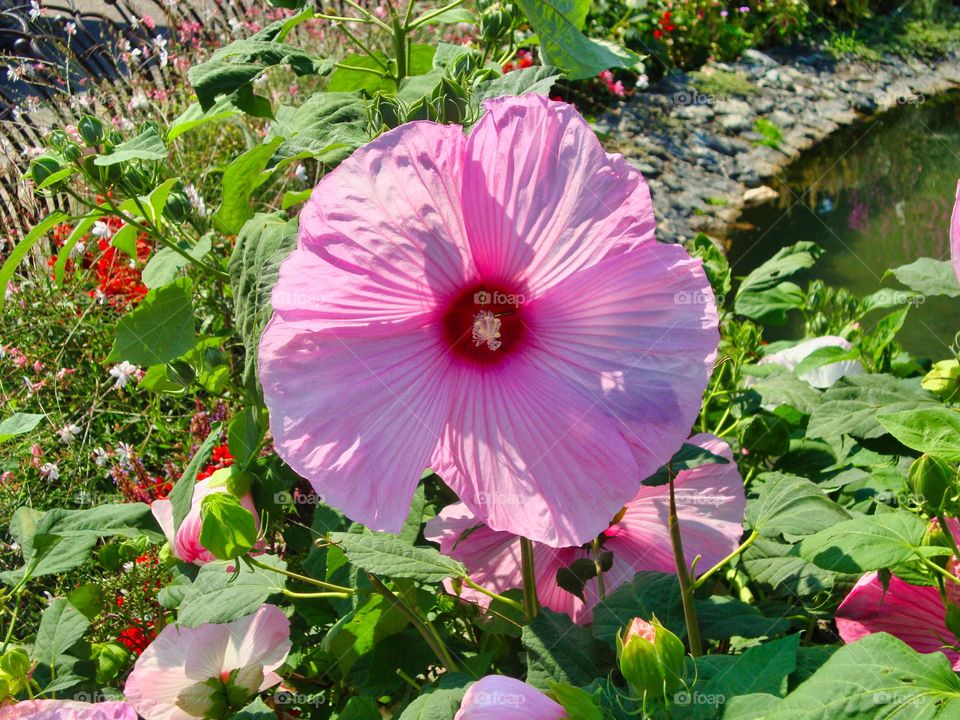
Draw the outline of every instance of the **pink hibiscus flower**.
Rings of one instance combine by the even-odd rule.
[[[960,280],[960,181],[958,181],[957,196],[951,220],[950,235],[950,248],[953,266],[959,282]]]
[[[891,577],[886,593],[876,572],[870,572],[861,578],[840,605],[836,614],[836,622],[839,633],[844,642],[851,643],[873,633],[884,632],[891,634],[921,653],[944,652],[955,670],[960,670],[960,653],[951,648],[958,642],[956,636],[947,628],[945,606],[936,587],[911,585],[895,576]]]
[[[685,555],[690,561],[699,553],[698,572],[704,572],[732,552],[740,542],[745,501],[742,481],[728,444],[710,435],[700,434],[689,441],[731,461],[727,464],[711,463],[678,473],[675,482],[675,494]],[[676,572],[667,525],[669,494],[668,485],[643,487],[602,534],[603,549],[613,553],[613,566],[603,574],[607,593],[630,580],[640,571]],[[518,538],[514,535],[484,527],[462,503],[448,507],[428,522],[425,531],[426,538],[439,544],[443,553],[460,560],[466,565],[473,581],[498,593],[522,586],[521,556]],[[557,571],[582,558],[594,558],[592,549],[573,547],[557,549],[536,542],[534,546],[534,567],[537,579],[537,592],[542,605],[567,614],[579,624],[591,622],[593,608],[600,600],[596,579],[590,580],[584,588],[585,601],[559,586],[556,579]],[[461,597],[485,606],[490,602],[489,597],[469,588],[462,588]],[[454,587],[448,580],[447,589],[452,592]]]
[[[467,138],[460,127],[415,121],[381,135],[323,178],[301,214],[298,248],[284,261],[272,298],[274,313],[259,346],[259,369],[277,452],[332,505],[375,530],[399,531],[424,468],[433,467],[475,515],[492,528],[517,533],[556,547],[581,544],[600,532],[646,478],[679,448],[697,414],[718,344],[716,301],[700,265],[679,246],[656,243],[650,195],[642,176],[620,156],[607,154],[583,118],[570,106],[533,94],[487,101],[486,112]]]
[[[562,720],[568,716],[563,707],[533,687],[511,677],[493,675],[482,678],[469,687],[454,720]]]
[[[21,702],[11,706],[0,707],[0,719],[5,720],[137,720],[137,716],[133,709],[126,702],[111,701],[96,703],[60,700],[35,700]]]
[[[129,703],[145,720],[187,720],[200,716],[189,713],[180,706],[187,698],[186,691],[210,680],[229,681],[232,671],[239,670],[236,681],[252,694],[276,685],[282,680],[274,671],[284,662],[291,648],[289,621],[279,608],[265,603],[253,614],[225,624],[207,624],[194,628],[167,625],[138,659],[125,685],[124,693]],[[256,680],[253,686],[247,685],[252,677]]]
[[[219,476],[215,474],[204,480],[197,482],[194,489],[191,508],[176,532],[174,530],[174,520],[172,504],[168,499],[156,499],[151,505],[151,510],[166,537],[173,555],[181,561],[201,565],[215,561],[216,557],[200,544],[200,535],[202,527],[201,516],[201,504],[204,497],[217,492],[228,492],[225,483],[225,476]],[[253,514],[255,523],[259,529],[260,520],[251,494],[248,492],[240,499],[240,503]]]

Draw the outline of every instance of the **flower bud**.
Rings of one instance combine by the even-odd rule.
[[[956,358],[935,363],[921,382],[921,386],[926,390],[945,400],[953,397],[960,387],[960,362]]]
[[[94,147],[102,143],[106,136],[104,125],[99,119],[91,115],[84,115],[78,122],[77,129],[84,142],[90,147]]]
[[[948,464],[936,457],[924,454],[913,462],[908,473],[908,481],[915,496],[924,502],[925,508],[933,514],[941,513],[955,493],[956,474]]]
[[[19,693],[27,686],[31,669],[31,663],[28,653],[21,647],[12,647],[0,657],[0,678],[6,686],[6,693],[15,695]]]
[[[48,155],[35,158],[31,163],[29,173],[31,178],[38,187],[48,178],[62,169],[62,163],[56,158]]]
[[[685,651],[682,641],[654,618],[651,623],[637,617],[630,622],[622,638],[618,637],[618,653],[620,669],[632,692],[637,695],[649,694],[656,697],[673,692],[681,685],[685,660]]]

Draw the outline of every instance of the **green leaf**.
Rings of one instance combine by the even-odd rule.
[[[139,135],[114,147],[109,155],[98,155],[94,160],[94,164],[98,166],[108,166],[132,160],[142,160],[155,161],[167,159],[167,149],[155,128],[151,127]]]
[[[833,588],[837,574],[818,567],[799,556],[794,545],[790,545],[765,538],[761,538],[754,542],[741,556],[741,563],[752,580],[771,593],[781,589],[804,598],[822,591],[829,591]]]
[[[261,698],[258,697],[237,713],[232,716],[231,720],[276,720],[277,714],[274,710],[267,706]]]
[[[467,686],[459,688],[432,688],[427,690],[410,704],[399,716],[399,720],[453,720],[460,707],[467,688]]]
[[[192,284],[189,278],[182,278],[166,286],[151,290],[133,311],[119,320],[117,327],[117,335],[108,358],[109,362],[129,361],[137,365],[149,366],[174,360],[190,350],[196,342],[194,313],[192,299]]]
[[[15,436],[29,432],[35,428],[46,416],[42,414],[24,413],[15,413],[15,414],[3,420],[0,424],[0,442],[3,442]]]
[[[748,500],[745,517],[746,524],[764,536],[774,538],[783,534],[795,536],[812,534],[850,518],[849,513],[825,495],[818,486],[805,478],[777,472],[760,474],[751,486],[751,494],[756,496]]]
[[[547,95],[553,86],[562,75],[558,68],[538,65],[513,71],[492,79],[481,82],[475,87],[472,100],[479,107],[480,101],[505,96],[518,96],[523,94],[532,93]]]
[[[681,447],[672,457],[669,463],[663,466],[655,473],[644,480],[643,484],[649,486],[659,486],[668,484],[671,472],[674,477],[680,472],[693,469],[708,464],[728,464],[729,460],[725,457],[713,453],[697,445],[690,443],[683,443]]]
[[[228,95],[220,98],[206,110],[202,108],[199,102],[193,103],[171,123],[166,136],[168,142],[172,142],[180,135],[191,130],[209,123],[221,121],[241,113]]]
[[[297,226],[296,218],[288,220],[283,213],[257,215],[245,224],[238,236],[228,267],[234,303],[235,326],[245,347],[244,372],[244,385],[248,388],[256,388],[257,350],[261,335],[272,313],[270,295],[279,275],[279,266],[296,244]]]
[[[433,548],[412,546],[393,536],[382,534],[361,534],[337,532],[330,534],[331,542],[337,544],[353,564],[372,574],[395,578],[410,578],[426,582],[438,582],[451,577],[461,578],[466,576],[466,570],[462,563],[444,556]]]
[[[368,132],[367,103],[359,93],[322,92],[314,94],[297,108],[281,108],[271,129],[274,135],[285,138],[276,150],[273,159],[282,161],[296,157],[314,157],[328,164],[334,164],[371,139]]]
[[[577,26],[582,23],[582,1],[572,4],[564,0],[518,0],[517,4],[534,28],[541,42],[541,51],[544,64],[560,68],[572,79],[584,79],[595,76],[603,70],[616,67],[631,67],[639,61],[640,57],[631,51],[608,42],[587,38]]]
[[[55,599],[42,614],[34,643],[32,657],[38,662],[52,668],[56,666],[57,658],[65,653],[68,649],[82,638],[90,623],[89,619],[66,599]]]
[[[554,698],[564,709],[568,717],[580,720],[604,720],[604,714],[599,705],[596,696],[582,689],[567,684],[550,682],[549,688]]]
[[[62,286],[64,278],[66,265],[74,248],[84,235],[86,235],[97,219],[102,216],[100,212],[93,212],[79,220],[58,254],[54,267],[54,278],[58,286]]]
[[[746,317],[770,324],[784,324],[786,320],[786,310],[802,306],[804,299],[804,294],[798,286],[784,280],[802,270],[813,266],[824,250],[812,242],[800,242],[781,249],[770,259],[754,270],[743,279],[737,292],[734,304],[735,312]]]
[[[146,287],[151,289],[161,287],[170,283],[176,278],[180,270],[190,262],[174,249],[165,246],[153,254],[142,271],[142,279]],[[205,233],[193,247],[181,247],[193,258],[198,260],[211,251],[212,247],[212,233]]]
[[[922,257],[912,263],[890,270],[897,280],[911,289],[926,295],[945,295],[951,297],[960,297],[960,285],[951,262]]]
[[[201,502],[201,521],[200,544],[216,557],[224,560],[235,559],[248,553],[257,542],[258,530],[252,513],[240,503],[239,499],[228,492],[216,492],[205,496]]]
[[[880,413],[888,414],[939,404],[935,397],[920,388],[920,378],[902,379],[889,375],[871,375],[845,376],[823,394],[820,405],[812,413],[807,430],[808,437],[831,439],[847,434],[860,438],[871,439],[881,437],[887,432],[877,419]]]
[[[594,642],[589,629],[574,624],[567,615],[543,608],[535,619],[523,628],[521,639],[526,655],[528,672],[527,682],[538,689],[547,690],[551,682],[580,686],[588,686],[600,673],[600,660],[601,648]]]
[[[328,92],[335,93],[351,93],[359,91],[364,91],[371,95],[380,92],[387,94],[394,94],[397,89],[396,83],[384,74],[380,75],[375,73],[386,73],[384,66],[389,62],[386,54],[381,51],[374,51],[375,58],[363,53],[349,55],[339,61],[338,65],[331,75],[327,85]]]
[[[345,676],[360,659],[373,651],[380,642],[400,632],[409,624],[409,620],[396,605],[380,594],[374,594],[361,601],[356,607],[341,618],[325,635],[321,641],[321,649],[337,658],[338,671]]]
[[[228,427],[228,446],[238,465],[244,470],[254,459],[267,429],[266,414],[260,407],[248,406],[232,418]]]
[[[285,577],[275,572],[245,565],[236,561],[217,561],[203,566],[192,584],[184,590],[178,613],[178,622],[188,627],[195,627],[207,623],[226,623],[252,613],[271,597],[284,591]],[[275,556],[259,555],[257,560],[274,568],[286,570],[286,563]]]
[[[72,176],[75,171],[75,166],[67,166],[51,174],[34,188],[39,191],[45,189],[62,181]]]
[[[227,166],[222,176],[222,202],[212,219],[217,229],[226,234],[234,234],[240,231],[244,224],[255,215],[250,200],[253,192],[269,178],[272,172],[264,170],[283,138],[275,137],[239,155]]]
[[[809,372],[816,369],[839,362],[850,360],[858,360],[860,357],[859,353],[855,348],[847,349],[840,346],[828,346],[817,349],[802,360],[793,370],[794,374],[800,377]]]
[[[898,440],[908,447],[919,452],[936,456],[949,462],[960,462],[960,412],[944,407],[927,408],[906,410],[893,413],[883,413],[876,416],[879,423]]]
[[[855,574],[893,567],[913,561],[926,533],[926,523],[918,517],[905,511],[896,511],[869,516],[862,516],[839,523],[805,538],[800,545],[800,556],[820,567],[837,572]]]
[[[756,380],[751,381],[749,389],[757,393],[761,396],[763,407],[770,410],[786,405],[791,407],[806,415],[811,414],[820,401],[820,393],[813,389],[810,384],[800,379],[792,372],[776,364],[767,364],[762,366],[753,366],[750,370],[763,368],[765,375]]]
[[[111,246],[115,247],[136,261],[137,259],[137,250],[136,245],[137,237],[140,231],[137,226],[127,223],[114,233],[110,241]]]
[[[750,648],[741,655],[703,656],[712,659],[713,667],[713,674],[698,690],[705,695],[721,696],[727,698],[754,693],[764,693],[782,697],[787,693],[789,675],[796,669],[800,638],[800,634],[793,634],[782,638]]]
[[[960,678],[954,673],[946,656],[941,653],[920,654],[898,639],[884,633],[874,633],[856,642],[842,647],[810,677],[784,699],[772,705],[768,704],[762,713],[747,712],[725,713],[724,720],[746,720],[750,718],[769,720],[822,720],[826,718],[848,718],[852,720],[931,720],[935,718],[947,719],[960,716]]]
[[[191,508],[197,474],[210,458],[213,448],[219,441],[220,429],[220,423],[213,425],[208,435],[189,462],[169,495],[173,512],[174,528],[178,529]]]
[[[67,214],[59,211],[55,211],[42,220],[27,233],[17,244],[0,267],[0,307],[2,307],[9,284],[17,268],[36,243],[48,232],[69,218]]]

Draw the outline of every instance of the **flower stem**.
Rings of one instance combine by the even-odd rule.
[[[532,541],[527,538],[520,537],[522,569],[523,591],[523,609],[528,622],[533,620],[539,612],[540,606],[537,594]]]
[[[451,672],[455,672],[459,669],[447,648],[433,627],[427,623],[413,610],[375,576],[368,573],[368,578],[376,592],[380,593],[398,610],[404,615],[419,632],[445,668]]]
[[[600,556],[601,550],[599,538],[595,538],[592,543],[592,545],[594,556],[594,562],[598,585],[598,596],[600,600],[604,600],[606,591],[605,584],[604,572],[602,568]]]
[[[407,24],[407,28],[411,29],[415,28],[430,21],[439,16],[463,4],[464,0],[453,0],[453,2],[429,12],[426,13],[412,22]]]
[[[694,587],[690,581],[689,572],[684,556],[678,516],[676,506],[673,470],[668,468],[669,476],[669,515],[668,524],[680,588],[684,616],[691,655],[695,657],[703,654],[702,646],[693,595]]]
[[[760,535],[755,529],[742,544],[693,582],[694,590],[703,585],[706,581],[751,545]]]
[[[268,565],[259,561],[252,557],[247,556],[246,561],[256,567],[282,575],[335,593],[344,594],[348,596],[356,594],[356,590],[352,588],[337,585],[318,580],[290,571]]]
[[[499,601],[519,611],[524,612],[524,606],[513,599],[500,595],[480,585],[466,576],[462,581],[469,587],[492,599]]]

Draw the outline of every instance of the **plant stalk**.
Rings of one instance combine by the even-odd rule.
[[[520,537],[522,569],[523,591],[523,605],[525,617],[528,622],[533,620],[539,612],[540,606],[537,594],[532,541],[527,538]]]
[[[695,657],[703,654],[702,645],[694,601],[694,586],[691,584],[688,567],[685,560],[676,505],[673,472],[669,469],[669,515],[668,524],[680,588],[684,616],[687,632],[690,653]]]

